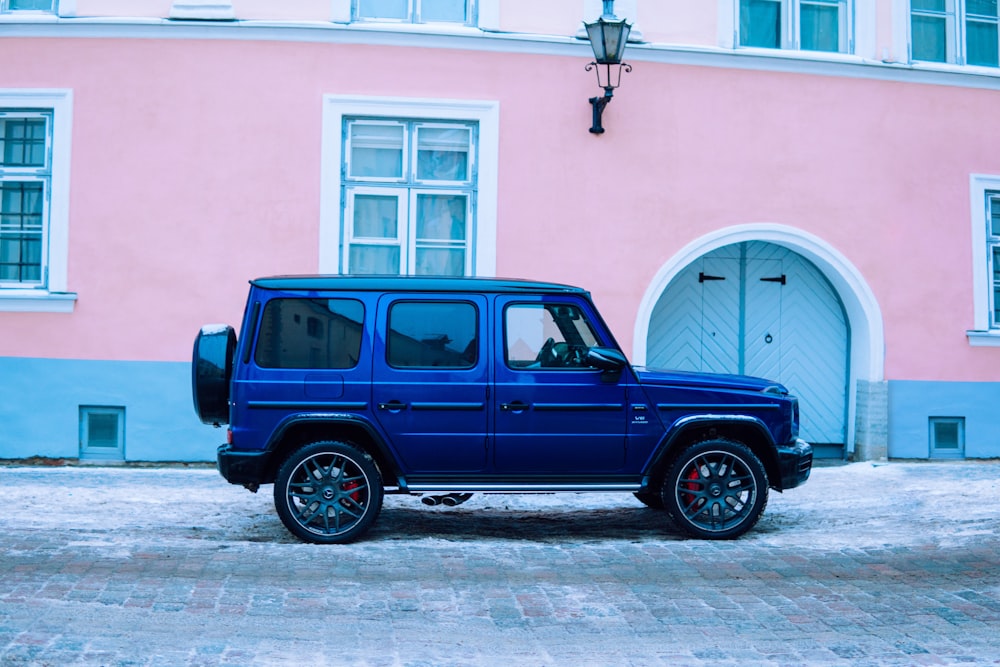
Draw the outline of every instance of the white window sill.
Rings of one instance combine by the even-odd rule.
[[[985,331],[966,331],[970,346],[995,347],[1000,347],[1000,329]]]
[[[76,293],[49,292],[41,290],[15,290],[0,289],[0,312],[45,312],[68,313],[73,312],[77,297]]]

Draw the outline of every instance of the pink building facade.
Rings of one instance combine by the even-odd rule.
[[[639,364],[762,375],[785,383],[801,398],[804,434],[828,456],[862,459],[1000,457],[1000,114],[996,4],[954,0],[931,3],[902,0],[636,0],[615,3],[615,12],[635,22],[621,85],[604,114],[605,134],[592,135],[589,98],[602,93],[586,65],[593,55],[579,28],[602,11],[593,0],[374,1],[346,0],[175,2],[168,0],[1,0],[0,10],[0,393],[0,459],[36,456],[106,460],[211,460],[225,434],[200,425],[191,409],[189,358],[194,335],[205,322],[239,323],[249,278],[282,273],[441,273],[553,280],[587,287],[633,361]]]

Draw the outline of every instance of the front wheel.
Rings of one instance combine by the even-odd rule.
[[[383,494],[381,476],[371,457],[351,444],[343,442],[318,442],[306,446],[294,452],[281,466],[274,484],[274,500],[277,513],[288,530],[304,541],[323,544],[344,543],[358,539],[373,525],[381,509]]]
[[[664,508],[679,528],[691,536],[703,539],[733,539],[745,533],[757,523],[766,505],[768,493],[768,480],[763,464],[749,448],[738,442],[720,439],[695,444],[685,449],[671,465],[667,473],[662,490]]]

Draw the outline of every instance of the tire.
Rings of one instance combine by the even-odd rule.
[[[349,443],[329,441],[313,443],[297,450],[280,466],[274,485],[274,501],[276,510],[282,522],[290,532],[303,541],[322,544],[346,543],[358,539],[370,529],[380,513],[383,499],[382,478],[371,456]]]
[[[237,338],[234,329],[227,325],[210,325],[202,328],[195,339],[192,356],[192,393],[195,411],[203,423],[219,426],[228,423],[229,417],[230,382],[231,382]]]
[[[649,508],[660,510],[664,509],[662,495],[657,493],[649,492],[635,492],[633,495],[641,502]]]
[[[738,442],[719,439],[695,444],[684,450],[671,464],[665,478],[661,495],[664,508],[677,527],[690,536],[702,539],[720,540],[737,538],[748,531],[757,523],[767,503],[768,491],[768,479],[762,463],[749,448]]]

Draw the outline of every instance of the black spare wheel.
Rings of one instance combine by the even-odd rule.
[[[192,391],[195,411],[203,423],[217,425],[228,424],[230,388],[237,338],[233,327],[226,325],[205,325],[199,332],[194,342],[192,370]]]

